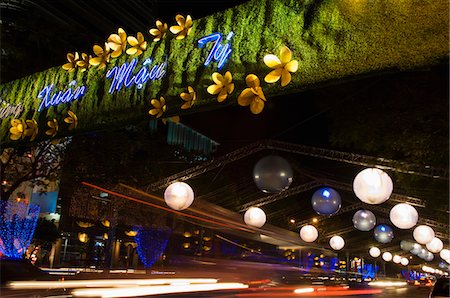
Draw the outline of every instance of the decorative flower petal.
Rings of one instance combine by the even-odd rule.
[[[254,74],[250,74],[246,76],[246,83],[248,87],[252,88],[260,86],[260,82],[259,78],[255,75]]]
[[[229,94],[230,94],[234,91],[234,87],[235,87],[234,83],[231,83],[226,85],[226,89],[228,93]]]
[[[264,63],[269,67],[275,69],[273,68],[277,68],[281,66],[281,62],[279,58],[276,56],[272,54],[271,54],[264,56]]]
[[[291,60],[292,56],[291,52],[289,48],[285,46],[283,46],[280,50],[280,59],[282,64],[284,65],[288,63]]]
[[[207,92],[212,95],[215,95],[219,93],[222,89],[222,87],[218,85],[214,84],[215,85],[211,85],[207,88]]]
[[[180,94],[180,96],[183,100],[188,101],[189,101],[193,98],[192,97],[189,93],[187,93],[184,92]]]
[[[127,39],[128,43],[132,46],[134,47],[135,46],[139,44],[138,39],[136,39],[136,38],[132,36],[128,36]]]
[[[280,78],[283,71],[283,68],[278,68],[273,70],[268,74],[267,74],[265,78],[264,77],[265,82],[269,83],[273,83],[277,82]]]
[[[222,102],[227,98],[228,94],[226,88],[222,88],[222,90],[221,90],[217,99],[218,99],[218,102]]]
[[[230,71],[227,71],[224,76],[223,78],[223,82],[224,84],[228,84],[232,82],[232,76]]]
[[[186,28],[190,28],[192,25],[192,19],[190,15],[187,15],[185,25]]]
[[[184,16],[183,16],[179,14],[175,16],[175,18],[178,24],[183,27],[185,26],[185,20]]]
[[[139,44],[142,44],[144,41],[144,37],[142,33],[140,32],[138,32],[137,35],[137,39]]]
[[[184,39],[186,36],[186,31],[184,30],[182,31],[178,34],[176,38],[177,40]]]
[[[181,109],[187,109],[191,108],[192,104],[192,103],[193,102],[189,101],[185,103],[181,106]]]
[[[90,64],[95,66],[99,65],[102,61],[102,58],[100,57],[93,57],[95,58],[91,58],[89,61]]]
[[[185,29],[183,28],[185,27],[174,25],[176,26],[172,26],[171,25],[170,30],[173,34],[177,34]]]
[[[248,106],[252,102],[255,97],[255,96],[251,90],[250,88],[245,88],[241,93],[238,98],[238,104],[242,106]]]
[[[289,62],[285,65],[284,69],[290,72],[296,72],[298,69],[298,62],[297,60],[293,60]]]
[[[151,102],[151,103],[154,107],[158,109],[159,108],[161,108],[161,106],[160,102],[156,99],[152,99]]]
[[[101,56],[103,53],[103,49],[102,47],[98,45],[94,45],[93,48],[94,53],[98,56]]]
[[[149,112],[150,115],[155,115],[159,113],[160,109],[156,109],[158,108],[154,109],[151,109]]]
[[[266,101],[266,98],[261,87],[256,87],[258,98],[259,98],[264,101]]]
[[[111,34],[108,39],[108,44],[111,48],[112,49],[114,50],[118,47],[116,46],[121,46],[122,41],[119,35],[117,34]]]
[[[250,110],[253,114],[257,114],[261,113],[264,108],[264,101],[258,98],[254,100],[253,100],[250,105]]]
[[[216,72],[215,71],[212,75],[212,78],[214,82],[215,83],[220,86],[223,86],[224,78],[220,73]]]
[[[129,55],[133,55],[137,53],[138,51],[138,49],[134,47],[130,47],[132,48],[127,49],[126,53]]]
[[[287,85],[291,80],[291,75],[289,71],[283,69],[281,77],[281,86],[283,87]]]
[[[159,29],[152,28],[154,29],[150,29],[150,31],[149,31],[151,35],[157,36],[162,33],[160,31]]]

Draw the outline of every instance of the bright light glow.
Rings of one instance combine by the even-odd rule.
[[[218,282],[218,279],[206,278],[183,279],[181,278],[173,278],[169,279],[120,279],[76,280],[54,281],[16,281],[10,283],[10,287],[14,289],[41,289],[72,288],[85,287],[89,288],[94,287],[114,287],[133,286],[168,285],[176,283],[191,284],[214,284]]]
[[[244,217],[244,221],[247,225],[259,228],[263,226],[265,224],[266,220],[266,216],[265,212],[261,209],[257,207],[251,207],[245,212]]]
[[[445,260],[450,260],[450,250],[446,249],[442,249],[440,252],[440,257]]]
[[[175,210],[183,210],[189,207],[193,203],[194,197],[194,193],[191,187],[187,183],[181,182],[174,182],[167,187],[164,193],[164,197],[166,204],[170,207]]]
[[[394,263],[399,264],[401,262],[402,258],[402,257],[398,255],[394,255],[393,260]]]
[[[390,211],[390,219],[393,224],[397,227],[401,229],[409,229],[413,227],[417,224],[418,218],[418,213],[416,209],[412,206],[408,204],[402,203],[395,205]]]
[[[373,257],[376,258],[380,256],[381,252],[379,248],[375,247],[371,247],[369,250],[369,254]]]
[[[313,218],[312,221],[313,223],[317,223],[318,221],[318,219],[317,218]]]
[[[425,244],[429,243],[435,238],[435,234],[433,229],[431,227],[424,225],[419,225],[414,229],[413,234],[414,239],[420,244]]]
[[[383,171],[379,169],[375,168],[368,168],[358,173],[353,182],[353,189],[357,197],[362,201],[369,204],[380,204],[389,199],[393,189],[393,184],[391,178]]]
[[[382,256],[383,260],[387,262],[390,262],[392,259],[392,254],[389,252],[384,252]]]
[[[434,253],[439,253],[443,248],[443,243],[440,239],[435,237],[431,242],[426,244],[427,249],[431,252]]]
[[[314,226],[310,225],[306,225],[302,227],[300,231],[300,236],[303,241],[307,242],[311,242],[315,241],[318,237],[318,232],[316,228]]]
[[[343,248],[345,244],[345,243],[344,239],[340,236],[337,236],[337,235],[331,238],[329,242],[330,246],[335,250],[339,250]]]
[[[105,298],[120,297],[132,297],[150,295],[172,294],[177,293],[182,293],[206,291],[233,289],[244,289],[249,287],[241,283],[218,283],[216,284],[202,284],[180,285],[165,285],[161,286],[139,287],[111,288],[87,289],[77,289],[72,292],[73,296],[78,297],[101,297]]]
[[[409,260],[407,258],[403,257],[401,260],[401,264],[404,266],[407,266],[409,264]]]
[[[322,194],[324,197],[329,198],[330,194],[331,193],[327,190],[324,190],[322,193]]]
[[[303,293],[309,293],[314,292],[314,288],[297,288],[299,289],[295,289],[294,292],[294,293],[298,294]]]
[[[401,281],[373,281],[368,283],[370,286],[381,287],[402,287],[407,285],[407,282]]]

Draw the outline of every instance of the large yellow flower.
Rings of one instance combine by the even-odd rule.
[[[291,80],[291,72],[293,73],[297,71],[298,67],[298,60],[291,60],[292,54],[289,48],[284,45],[280,50],[280,58],[272,54],[264,56],[264,61],[267,66],[273,69],[267,76],[266,74],[265,81],[268,83],[276,83],[281,77],[281,86],[283,87],[287,85]]]
[[[166,103],[164,97],[161,96],[159,102],[157,99],[153,99],[152,98],[151,103],[154,107],[154,109],[151,109],[149,112],[150,115],[156,115],[157,118],[161,117],[166,110],[167,108]]]
[[[73,55],[73,53],[68,53],[67,56],[68,63],[65,64],[61,67],[65,70],[69,71],[69,72],[73,71],[76,67],[77,65],[76,63],[79,58],[79,55],[76,51]]]
[[[190,32],[192,28],[192,19],[190,15],[187,15],[186,19],[181,15],[176,15],[176,20],[178,24],[170,27],[170,31],[174,34],[177,35],[176,39],[184,39]]]
[[[89,55],[85,53],[82,53],[80,59],[76,61],[77,66],[82,69],[80,70],[82,71],[86,71],[90,66],[89,62],[92,57]]]
[[[180,94],[180,96],[185,102],[181,107],[181,109],[188,109],[192,107],[196,100],[197,96],[195,90],[190,86],[188,86],[188,93],[183,92],[183,93]]]
[[[127,35],[125,31],[121,28],[118,29],[118,34],[111,34],[108,39],[108,46],[114,51],[110,54],[112,58],[116,58],[118,57],[125,51],[127,43]]]
[[[163,38],[166,33],[168,29],[168,27],[167,23],[164,23],[164,24],[159,20],[157,20],[156,23],[157,28],[153,28],[149,30],[150,34],[156,37],[152,40],[155,42],[159,41]]]
[[[215,83],[216,84],[211,85],[207,88],[207,92],[210,94],[214,95],[218,94],[217,98],[218,102],[223,102],[227,97],[230,94],[234,91],[234,83],[232,83],[232,76],[231,74],[228,70],[223,77],[220,73],[216,72],[212,74],[212,78]]]
[[[94,66],[98,66],[100,69],[104,68],[109,61],[110,57],[110,49],[107,43],[105,43],[105,47],[104,49],[100,46],[98,45],[94,45],[93,50],[94,52],[97,57],[91,58],[89,61],[90,64]]]
[[[56,119],[51,120],[53,121],[48,121],[47,124],[50,129],[49,129],[45,132],[49,137],[53,137],[57,134],[59,127],[58,123]]]
[[[38,133],[39,130],[37,121],[33,119],[31,120],[26,120],[27,127],[24,132],[25,136],[29,136],[30,137],[30,141],[33,141],[36,137]]]
[[[19,140],[19,139],[24,137],[25,136],[24,134],[26,126],[25,122],[21,119],[12,119],[11,122],[10,135],[10,139],[13,140]]]
[[[128,42],[131,46],[131,48],[127,49],[126,53],[129,55],[134,55],[138,56],[142,54],[146,49],[147,47],[147,43],[144,39],[143,33],[139,32],[137,34],[137,38],[132,36],[127,37]]]
[[[246,106],[250,105],[250,109],[253,114],[259,114],[263,110],[266,99],[262,89],[260,86],[260,81],[257,76],[253,74],[249,74],[246,78],[246,83],[249,88],[244,89],[241,93],[238,98],[238,104],[242,106]]]
[[[78,123],[78,119],[76,115],[76,114],[69,110],[68,113],[69,117],[66,117],[64,120],[64,122],[70,124],[68,128],[70,130],[72,130],[77,127]]]

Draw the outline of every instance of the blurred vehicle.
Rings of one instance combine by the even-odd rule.
[[[438,278],[432,289],[429,296],[431,298],[437,298],[446,297],[446,298],[450,297],[450,291],[449,286],[450,278],[447,277]]]

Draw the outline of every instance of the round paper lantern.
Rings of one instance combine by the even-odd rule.
[[[394,237],[393,231],[391,227],[387,225],[382,224],[375,227],[374,232],[374,236],[377,241],[381,243],[387,243],[391,242]]]
[[[430,252],[428,252],[426,256],[424,258],[425,261],[430,262],[434,259],[434,255]]]
[[[318,237],[318,232],[316,228],[314,226],[310,225],[306,225],[302,227],[300,231],[300,236],[303,241],[307,242],[311,242],[315,241]]]
[[[371,211],[367,210],[358,210],[354,215],[352,220],[355,228],[361,231],[368,231],[372,229],[376,224],[376,218],[374,214]]]
[[[398,255],[394,255],[393,258],[393,262],[397,264],[399,264],[401,261],[402,257]]]
[[[380,204],[388,200],[392,192],[393,188],[393,184],[391,178],[383,171],[379,169],[375,168],[368,168],[358,173],[353,182],[353,189],[357,197],[362,201],[369,204]]]
[[[390,211],[390,219],[393,224],[397,227],[401,229],[409,229],[413,227],[417,224],[418,218],[418,213],[416,209],[412,206],[404,203],[402,203],[395,205]]]
[[[265,224],[266,220],[266,216],[265,212],[261,209],[257,207],[251,207],[245,212],[244,217],[244,221],[247,225],[259,228],[263,226]]]
[[[345,244],[345,243],[344,239],[340,236],[333,236],[329,241],[330,246],[335,250],[339,250],[343,248]]]
[[[380,256],[381,252],[379,248],[375,247],[371,247],[369,250],[370,257],[371,255],[374,258],[376,258]]]
[[[326,187],[328,188],[321,188],[316,191],[313,195],[311,201],[313,209],[320,215],[332,215],[336,213],[340,209],[341,205],[341,198],[339,194],[336,190]]]
[[[275,155],[270,155],[259,160],[256,164],[254,168],[253,173],[254,180],[258,188],[264,192],[269,193],[278,193],[285,190],[289,187],[292,182],[293,178],[293,172],[291,167],[289,163],[283,158],[279,156]]]
[[[400,246],[402,250],[407,251],[411,251],[409,250],[413,249],[413,244],[415,244],[411,242],[406,240],[402,240],[400,243]]]
[[[422,246],[416,243],[415,244],[414,242],[413,247],[410,251],[412,254],[417,255],[421,252],[422,248]]]
[[[407,258],[403,257],[401,260],[401,264],[404,266],[407,266],[409,264],[409,260]]]
[[[392,259],[393,258],[391,253],[389,252],[384,252],[382,256],[383,260],[387,262],[390,262]]]
[[[445,260],[450,260],[450,250],[446,249],[442,249],[440,252],[440,257]]]
[[[416,241],[421,244],[426,244],[431,242],[435,236],[434,230],[430,227],[425,225],[420,225],[416,227],[413,232],[413,236]]]
[[[427,249],[431,252],[434,253],[439,253],[443,248],[443,243],[440,239],[435,237],[432,241],[426,244]]]
[[[423,259],[428,255],[428,251],[425,249],[421,249],[421,251],[416,255],[420,258]]]
[[[181,182],[174,182],[167,187],[164,193],[164,198],[167,205],[171,208],[175,210],[183,210],[189,207],[193,203],[194,197],[194,193],[191,187],[187,183]]]

